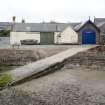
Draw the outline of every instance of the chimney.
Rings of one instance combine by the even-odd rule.
[[[23,20],[20,22],[25,23],[25,19],[21,19]]]
[[[12,32],[15,25],[16,17],[14,16],[13,15],[12,20],[13,23],[11,28]]]
[[[14,16],[12,18],[14,24],[16,20],[16,17]]]

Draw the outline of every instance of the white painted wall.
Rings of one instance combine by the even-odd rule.
[[[61,35],[60,42],[61,43],[78,43],[78,35],[70,26],[66,28],[60,35]]]
[[[55,32],[54,35],[54,43],[56,43],[56,44],[60,42],[60,38],[59,40],[57,36],[61,33],[59,32]]]
[[[29,39],[33,39],[38,40],[39,43],[40,41],[40,33],[38,32],[11,32],[10,35],[10,44],[19,43],[20,43],[20,40]]]
[[[78,35],[71,27],[67,27],[64,31],[60,33],[61,32],[55,32],[54,35],[54,43],[60,43],[58,44],[69,43],[78,43]],[[20,40],[29,39],[33,39],[38,40],[39,44],[40,42],[40,32],[11,32],[10,35],[10,44],[20,43]],[[60,35],[62,37],[59,38],[56,36]]]
[[[29,39],[34,39],[38,40],[39,44],[40,42],[40,32],[31,32],[31,35],[30,32],[11,32],[10,37],[10,44],[19,43],[20,43],[20,40]],[[54,43],[55,43],[59,42],[57,38],[57,35],[61,32],[55,32],[54,35]]]

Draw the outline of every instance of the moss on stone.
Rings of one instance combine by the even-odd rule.
[[[4,87],[9,85],[12,79],[12,77],[8,74],[0,74],[0,87]]]

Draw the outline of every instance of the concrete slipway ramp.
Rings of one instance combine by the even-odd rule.
[[[58,54],[54,55],[50,57],[48,57],[44,59],[31,63],[22,67],[18,68],[15,69],[10,71],[9,73],[12,77],[12,84],[25,79],[32,76],[33,75],[37,75],[39,73],[47,71],[50,67],[52,67],[56,66],[60,64],[70,57],[78,53],[79,52],[85,51],[91,48],[96,47],[94,46],[75,46],[71,47],[71,49],[69,49]],[[55,70],[53,69],[50,70],[51,73],[51,70]]]

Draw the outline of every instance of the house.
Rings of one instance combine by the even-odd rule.
[[[64,23],[16,23],[15,25],[14,23],[13,29],[10,36],[10,43],[12,44],[16,43],[20,43],[21,40],[28,39],[33,39],[38,41],[38,43],[46,45],[44,44],[59,44],[58,42],[60,41],[57,41],[61,39],[58,37],[60,33],[67,33],[63,30],[65,30],[65,28],[69,26],[70,28],[70,24]],[[73,32],[76,34],[72,28],[66,29],[68,32],[67,31],[68,36],[69,36],[73,34]],[[72,43],[69,41],[71,41],[70,37],[68,42],[68,37],[66,37],[67,35],[65,37],[65,42],[62,43],[69,43],[67,42]],[[73,24],[73,28],[75,25],[76,24]],[[69,31],[69,35],[68,33]],[[64,34],[63,35],[64,37]]]
[[[60,35],[59,42],[57,43],[62,44],[77,44],[78,42],[78,34],[70,27],[72,26],[69,26],[65,28],[59,35]]]
[[[95,17],[94,22],[99,29],[100,29],[100,33],[101,35],[105,35],[105,18],[96,18]]]
[[[100,30],[100,41],[101,43],[105,43],[105,18],[96,18],[95,17],[94,22]]]
[[[90,20],[89,20],[84,23],[15,23],[13,27],[13,30],[11,31],[10,38],[10,43],[12,44],[16,43],[20,43],[21,40],[28,39],[33,39],[39,41],[37,42],[43,45],[52,44],[100,44],[100,27],[96,26],[98,25],[94,23]]]

